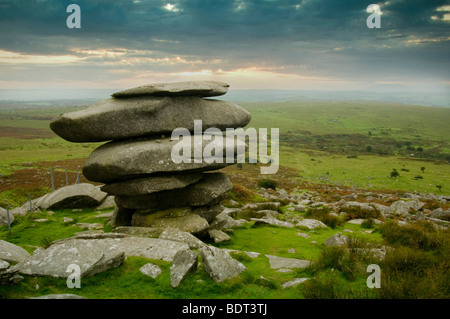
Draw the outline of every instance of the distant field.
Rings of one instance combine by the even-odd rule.
[[[450,158],[450,108],[439,108],[377,102],[287,102],[239,103],[252,113],[251,127],[280,128],[280,165],[295,168],[303,179],[315,182],[371,189],[385,189],[439,193],[437,186],[442,186],[441,190],[442,194],[450,194],[448,183],[450,176],[449,162]],[[37,170],[48,170],[52,162],[67,163],[71,179],[75,174],[73,162],[80,166],[85,158],[101,143],[70,143],[56,136],[49,128],[49,123],[56,115],[85,108],[87,103],[79,103],[77,107],[51,102],[49,108],[46,102],[22,105],[15,102],[13,106],[1,104],[0,112],[0,174],[6,175],[0,178],[4,186],[6,176],[19,170],[30,169],[30,179],[34,181]],[[390,173],[395,168],[401,175],[397,178],[390,178]],[[65,170],[61,165],[55,164],[61,170]],[[22,173],[14,176],[26,176]]]
[[[313,181],[365,188],[401,190],[439,193],[437,186],[442,186],[441,191],[446,194],[450,193],[447,185],[450,178],[450,138],[450,109],[377,102],[352,102],[282,102],[260,103],[241,103],[253,116],[249,126],[254,127],[278,127],[280,131],[280,164],[300,169],[300,176]],[[390,178],[390,173],[395,168],[401,175],[397,178]]]

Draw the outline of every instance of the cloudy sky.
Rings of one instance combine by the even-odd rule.
[[[383,2],[352,0],[119,0],[112,1],[93,0],[0,0],[0,89],[126,88],[155,82],[193,80],[215,80],[227,82],[237,89],[270,89],[347,90],[402,86],[437,89],[450,92],[450,4],[443,0],[391,0]],[[367,6],[376,2],[382,10],[380,29],[370,29],[366,26]],[[67,5],[77,3],[81,9],[81,29],[69,29],[66,25]]]

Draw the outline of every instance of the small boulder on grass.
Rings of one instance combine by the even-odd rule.
[[[348,237],[344,235],[339,234],[335,234],[326,240],[324,244],[325,247],[332,246],[346,246],[348,243]]]
[[[170,271],[171,287],[176,288],[186,276],[190,272],[197,268],[198,260],[198,256],[196,252],[189,250],[180,250],[175,254],[172,265]]]

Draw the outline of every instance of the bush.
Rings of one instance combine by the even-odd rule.
[[[351,254],[343,247],[330,246],[323,249],[316,263],[312,264],[309,269],[309,271],[316,275],[320,270],[329,269],[333,269],[339,271],[343,274],[346,279],[350,280],[354,280],[356,275],[356,254]]]
[[[448,276],[448,254],[443,254],[437,255],[415,249],[404,247],[400,247],[386,254],[386,258],[380,264],[381,269],[383,269],[381,280],[381,289],[377,289],[380,298],[386,299],[397,298],[412,298],[416,299],[431,298],[443,298],[448,299],[450,294],[450,276]]]
[[[374,228],[375,224],[374,220],[371,218],[367,219],[361,224],[362,229],[363,228],[368,229]]]
[[[417,222],[413,224],[409,224],[404,226],[399,226],[395,221],[390,221],[383,224],[380,228],[383,238],[387,240],[388,243],[392,244],[396,244],[418,249],[431,250],[438,250],[450,244],[449,243],[448,231],[437,230],[430,222],[424,221]]]
[[[268,179],[264,179],[259,181],[258,180],[257,186],[259,187],[263,187],[263,188],[276,190],[277,184],[278,183],[274,180]]]
[[[378,209],[372,207],[368,208],[363,207],[359,206],[351,206],[346,208],[342,208],[341,211],[345,212],[347,215],[347,220],[354,219],[368,219],[373,218],[371,219],[381,218],[382,215]]]

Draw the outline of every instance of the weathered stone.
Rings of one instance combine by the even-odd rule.
[[[8,223],[7,210],[0,207],[0,225],[7,225]],[[9,211],[9,221],[11,225],[14,220],[14,217],[11,211]]]
[[[101,187],[101,190],[109,194],[118,195],[130,196],[143,195],[163,191],[183,188],[198,181],[203,177],[203,173],[193,173],[189,174],[178,174],[166,176],[160,176],[137,178],[105,185]]]
[[[327,226],[322,222],[315,219],[302,219],[304,220],[300,220],[296,225],[296,226],[300,226],[305,227],[309,229],[322,228],[326,228]]]
[[[198,256],[196,252],[189,250],[185,250],[183,251],[178,251],[174,257],[172,266],[170,268],[170,272],[171,286],[175,289],[181,282],[189,272],[195,270],[197,267],[198,260]]]
[[[136,211],[133,209],[129,209],[123,208],[117,205],[114,209],[113,214],[111,218],[111,223],[112,227],[125,226],[130,226],[131,224],[133,213]]]
[[[8,262],[0,259],[0,271],[3,270],[7,269],[10,265]]]
[[[209,223],[213,221],[217,215],[221,213],[224,209],[224,208],[225,207],[220,204],[215,204],[217,205],[207,206],[200,206],[193,210],[193,213],[199,215],[200,217],[205,218],[208,222]]]
[[[78,236],[74,238],[65,239],[57,241],[58,244],[73,241],[85,242],[82,244],[88,247],[97,247],[101,250],[111,252],[123,251],[126,256],[134,256],[167,261],[172,261],[173,257],[177,251],[190,249],[186,243],[156,238],[135,237],[124,234],[119,234],[105,233],[105,234],[97,236],[97,238],[89,239],[88,238],[84,239]]]
[[[295,287],[300,284],[304,282],[310,278],[295,278],[291,281],[289,281],[282,284],[282,286],[284,289],[290,287]]]
[[[279,220],[269,215],[270,216],[266,216],[263,218],[252,218],[249,220],[255,221],[255,225],[260,224],[265,224],[272,225],[280,227],[284,227],[291,228],[295,226],[291,223]]]
[[[450,210],[446,210],[445,212],[442,208],[438,208],[434,210],[433,210],[431,214],[427,217],[433,218],[450,221]]]
[[[31,256],[26,250],[21,247],[18,246],[3,240],[0,240],[0,259],[5,261],[9,263],[17,263],[29,259]]]
[[[299,232],[299,233],[296,234],[296,235],[307,239],[311,237],[310,236],[309,234]]]
[[[114,232],[132,235],[133,236],[147,237],[158,238],[163,231],[165,230],[164,228],[148,227],[142,227],[134,226],[136,227],[128,226],[120,226],[115,228],[114,227]],[[170,238],[165,238],[168,239]]]
[[[88,240],[73,240],[57,244],[52,245],[46,249],[39,248],[34,252],[33,256],[25,261],[20,262],[16,266],[20,273],[31,275],[45,275],[63,278],[67,278],[72,272],[67,272],[68,265],[75,264],[80,267],[80,275],[81,277],[94,275],[114,267],[121,265],[125,258],[124,251],[111,250],[105,249],[99,246]]]
[[[148,263],[146,264],[140,268],[140,272],[154,279],[160,275],[161,274],[161,270],[157,265],[150,263]]]
[[[157,208],[161,209],[174,207],[191,206],[204,206],[219,201],[227,191],[232,188],[232,184],[224,173],[205,173],[203,178],[199,182],[190,185],[185,188],[159,192],[146,195],[134,196],[117,196],[116,201],[119,206],[130,209],[146,209]]]
[[[325,247],[332,246],[346,246],[348,242],[348,237],[340,234],[335,234],[326,240],[324,244]]]
[[[276,211],[281,208],[281,203],[279,202],[264,202],[262,203],[251,203],[247,204],[242,207],[242,210],[253,210],[257,211],[264,210],[271,210]]]
[[[197,249],[206,245],[200,240],[196,237],[189,233],[181,230],[177,228],[169,227],[165,228],[163,232],[159,235],[159,238],[164,239],[175,241],[183,242],[189,245],[189,248],[193,249]]]
[[[170,135],[177,128],[185,128],[192,132],[194,131],[194,120],[202,120],[202,130],[213,127],[220,129],[244,127],[251,121],[251,114],[238,105],[232,102],[194,97],[138,97],[123,99],[110,99],[99,101],[86,109],[61,115],[50,123],[50,128],[62,138],[72,142],[95,142],[126,139],[143,136],[159,135],[164,134]]]
[[[96,207],[106,198],[107,194],[103,192],[98,188],[91,184],[85,183],[81,183],[60,188],[51,193],[48,194],[41,198],[36,204],[41,210],[54,209],[79,208]]]
[[[180,229],[189,233],[200,233],[206,230],[209,226],[208,222],[203,218],[198,215],[192,213],[191,208],[174,208],[160,211],[153,213],[146,211],[136,211],[133,215],[131,224],[133,226],[156,227],[160,227],[164,228],[171,227]]]
[[[231,279],[238,275],[247,269],[243,264],[234,259],[225,251],[221,249],[211,246],[208,246],[200,248],[200,252],[201,256],[204,266],[205,270],[211,278],[215,281],[219,283],[225,281],[223,280]]]
[[[390,212],[396,215],[405,216],[403,217],[409,216],[409,212],[416,211],[422,208],[425,204],[425,203],[418,201],[420,200],[416,200],[404,201],[400,200],[391,204],[390,208]]]
[[[246,221],[242,219],[238,220],[235,219],[230,216],[230,214],[237,209],[230,208],[225,208],[220,214],[216,216],[216,217],[210,225],[210,229],[229,229],[238,227],[242,227],[243,225]]]
[[[311,263],[310,261],[293,258],[288,258],[269,255],[265,256],[269,259],[270,267],[273,269],[285,268],[289,269],[294,268],[308,268]]]
[[[63,217],[63,222],[65,223],[69,223],[73,222],[73,218],[67,217]]]
[[[227,93],[229,86],[227,83],[212,81],[187,81],[185,82],[159,83],[145,85],[113,93],[112,96],[116,98],[126,98],[140,96],[193,96],[210,97],[223,95]]]
[[[88,228],[86,229],[90,230],[96,230],[103,229],[104,225],[100,223],[77,223],[72,225],[72,227]]]
[[[114,201],[114,196],[107,196],[102,202],[99,206],[96,207],[97,210],[101,210],[106,208],[110,208],[116,206],[115,199]]]
[[[209,229],[208,232],[209,236],[213,239],[215,243],[219,243],[231,240],[231,239],[227,234],[220,230],[216,229]]]

